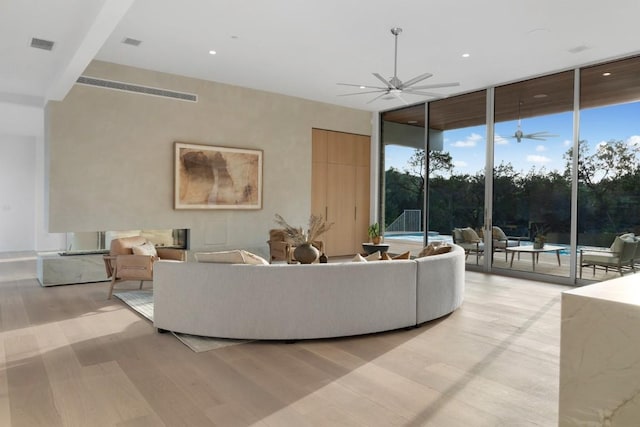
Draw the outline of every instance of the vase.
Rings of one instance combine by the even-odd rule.
[[[533,246],[534,249],[543,249],[544,247],[544,241],[536,240],[535,239]]]
[[[294,258],[302,264],[310,264],[314,262],[318,259],[319,255],[319,250],[309,243],[304,243],[294,248]]]
[[[374,236],[376,237],[372,237],[372,243],[375,245],[379,245],[381,242],[381,236]]]

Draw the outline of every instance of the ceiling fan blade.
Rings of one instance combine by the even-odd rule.
[[[430,73],[425,73],[407,81],[403,83],[402,88],[406,88],[421,81],[431,77],[434,76]]]
[[[335,84],[339,85],[348,86],[364,88],[365,89],[377,89],[386,90],[389,88],[385,87],[381,87],[365,85],[357,84],[337,83]]]
[[[347,96],[356,95],[367,94],[376,93],[385,92],[388,90],[386,89],[381,89],[383,90],[378,90],[368,91],[358,92],[343,94],[339,94],[336,96]]]
[[[372,73],[374,76],[387,85],[387,88],[395,88],[395,86],[394,86],[388,81],[379,74],[377,73]]]
[[[386,95],[387,93],[385,92],[383,93],[382,93],[376,97],[367,102],[367,104],[369,104]]]
[[[430,89],[434,88],[453,87],[458,86],[461,84],[458,82],[452,82],[450,83],[443,83],[427,85],[413,87],[412,89]]]
[[[437,98],[441,98],[445,97],[445,95],[432,92],[425,92],[412,89],[407,89],[403,90],[403,92],[408,94],[412,94],[416,95],[433,97]]]

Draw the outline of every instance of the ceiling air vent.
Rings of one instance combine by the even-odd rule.
[[[137,47],[138,46],[141,44],[141,40],[139,40],[127,37],[121,42],[124,44],[125,44]]]
[[[195,94],[179,92],[165,89],[144,86],[120,82],[85,76],[80,76],[77,80],[77,84],[99,87],[106,89],[135,93],[146,95],[168,98],[191,102],[197,102],[197,95]]]
[[[36,38],[32,38],[31,41],[30,45],[31,47],[45,50],[50,51],[53,49],[54,43],[55,42],[47,40]]]

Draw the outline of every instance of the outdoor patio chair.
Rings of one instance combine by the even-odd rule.
[[[519,245],[523,237],[507,236],[501,228],[497,226],[492,226],[492,246],[494,254],[497,251],[505,253],[505,263],[508,258],[508,253],[505,248],[521,246]],[[518,252],[518,257],[520,255]]]
[[[475,253],[476,257],[476,264],[479,264],[479,257],[484,254],[484,243],[475,230],[469,227],[464,228],[454,228],[452,234],[454,243],[462,247],[465,252],[465,259],[467,259],[470,253]]]
[[[635,272],[635,262],[634,257],[636,256],[637,248],[640,243],[633,234],[628,233],[616,237],[609,248],[584,248],[580,249],[580,273],[579,277],[582,278],[582,271],[583,267],[592,267],[594,277],[596,269],[601,269],[608,273],[609,268],[616,269],[622,277],[625,268]]]

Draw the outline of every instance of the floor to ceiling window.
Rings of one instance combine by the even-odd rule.
[[[429,236],[430,240],[453,240],[453,229],[464,229],[471,230],[480,235],[484,220],[485,189],[486,117],[486,91],[480,91],[469,94],[435,101],[429,104],[429,136],[428,165],[429,175],[428,210]],[[483,245],[479,244],[475,247],[470,244],[467,264],[480,267],[483,253]]]
[[[425,241],[462,241],[467,252],[467,267],[523,276],[537,274],[562,283],[583,283],[616,277],[632,270],[635,262],[640,262],[640,157],[640,57],[634,57],[532,79],[384,113],[382,127],[384,174],[382,178],[387,243],[394,238],[393,233],[404,233],[403,244],[410,244],[408,234],[415,234],[413,254],[417,253]],[[634,247],[625,252],[630,259],[615,265],[620,235]],[[457,231],[466,230],[477,245],[468,245]],[[406,218],[416,214],[420,219],[407,229]],[[615,259],[602,262],[600,255],[603,251]],[[393,231],[402,217],[403,231]],[[407,247],[397,246],[391,251],[400,251]]]
[[[413,255],[418,254],[423,245],[425,228],[423,223],[424,207],[425,170],[424,157],[425,135],[425,105],[421,104],[387,112],[382,114],[381,130],[383,151],[381,169],[384,173],[381,177],[384,191],[381,195],[383,208],[381,217],[386,244],[390,245],[389,252],[402,253],[410,249]]]
[[[600,262],[592,247],[610,248],[618,235],[632,233],[636,235],[640,234],[640,58],[637,57],[581,69],[580,102],[579,163],[578,172],[578,246],[585,258],[581,264],[578,256],[578,276],[588,280],[597,280],[619,276],[618,266]],[[623,271],[629,269],[629,261],[623,258],[621,267]],[[640,253],[634,257],[640,262]]]
[[[568,277],[570,273],[571,185],[571,174],[566,162],[567,152],[572,148],[573,134],[573,103],[574,72],[570,71],[498,87],[495,89],[494,116],[493,202],[492,213],[493,268],[499,268],[542,273]]]

